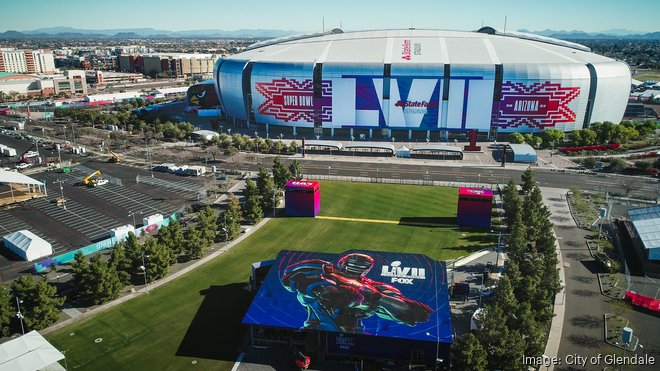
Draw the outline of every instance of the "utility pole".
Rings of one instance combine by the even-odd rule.
[[[64,210],[67,210],[66,205],[66,204],[63,192],[63,183],[65,183],[61,180],[57,180],[59,181],[55,181],[55,183],[59,183],[61,194],[61,199]]]

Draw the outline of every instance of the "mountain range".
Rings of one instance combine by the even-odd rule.
[[[0,32],[0,38],[11,39],[26,39],[67,38],[72,39],[109,38],[219,38],[240,39],[247,38],[264,39],[289,35],[299,33],[298,31],[286,30],[262,29],[243,29],[231,31],[216,29],[173,31],[148,28],[106,29],[80,29],[69,27],[50,27],[27,31],[21,31],[9,30],[5,32]]]
[[[523,32],[561,39],[570,39],[574,40],[579,39],[619,39],[652,40],[660,40],[660,32],[642,33],[632,31],[625,29],[611,29],[598,32],[592,32],[590,33],[578,30],[567,31],[563,30],[554,30],[548,29],[541,31],[531,31],[524,29],[520,29],[519,32]]]
[[[109,39],[116,38],[120,39],[159,38],[217,38],[240,39],[265,39],[301,33],[299,31],[289,30],[263,29],[243,29],[230,31],[218,29],[210,29],[173,31],[149,28],[107,29],[80,29],[69,27],[50,27],[27,31],[9,30],[5,32],[0,32],[0,39],[48,39],[52,38],[59,39],[97,39]],[[632,31],[625,29],[612,29],[589,33],[578,30],[565,31],[548,29],[540,31],[532,31],[521,29],[517,31],[537,34],[554,38],[575,40],[588,39],[617,39],[660,40],[660,32],[642,33]]]

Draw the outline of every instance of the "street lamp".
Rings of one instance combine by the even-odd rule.
[[[22,313],[21,314],[20,304],[24,301],[16,297],[16,302],[18,311],[16,315],[17,317],[18,318],[19,318],[21,326],[22,334],[25,334],[23,320],[24,317]]]
[[[133,220],[133,226],[135,227],[136,225],[135,212],[129,211],[129,216],[132,216]]]
[[[480,186],[481,184],[480,178],[481,176],[479,173],[478,175],[478,182]]]
[[[143,272],[144,276],[145,289],[147,294],[149,293],[147,279],[147,274],[145,262],[145,255],[143,251],[142,256],[142,261],[143,265],[139,267]],[[149,255],[146,255],[146,258],[149,258]]]

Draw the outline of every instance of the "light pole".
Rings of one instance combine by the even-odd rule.
[[[129,211],[129,216],[132,216],[133,220],[133,226],[135,227],[136,225],[135,212]]]
[[[480,186],[481,184],[480,178],[481,176],[479,173],[478,175],[478,182]]]
[[[55,182],[58,183],[59,183],[61,193],[61,197],[62,203],[64,210],[68,210],[66,208],[66,204],[63,192],[63,187],[62,182],[63,184],[62,180],[59,180]]]
[[[16,302],[18,311],[16,315],[17,317],[18,318],[19,318],[21,326],[22,334],[25,334],[23,320],[24,317],[22,313],[21,314],[20,303],[23,302],[23,301],[17,297],[16,298]]]
[[[145,262],[145,255],[143,251],[142,254],[142,261],[143,265],[139,268],[142,270],[143,270],[144,277],[145,289],[147,294],[149,293],[147,279],[147,272]],[[147,259],[149,256],[150,255],[146,255]]]

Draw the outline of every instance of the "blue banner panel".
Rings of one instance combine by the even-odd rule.
[[[304,330],[315,330],[445,343],[452,343],[452,334],[445,264],[431,259],[424,255],[352,250],[338,254],[284,250],[279,253],[275,263],[266,277],[243,320],[244,324]]]

